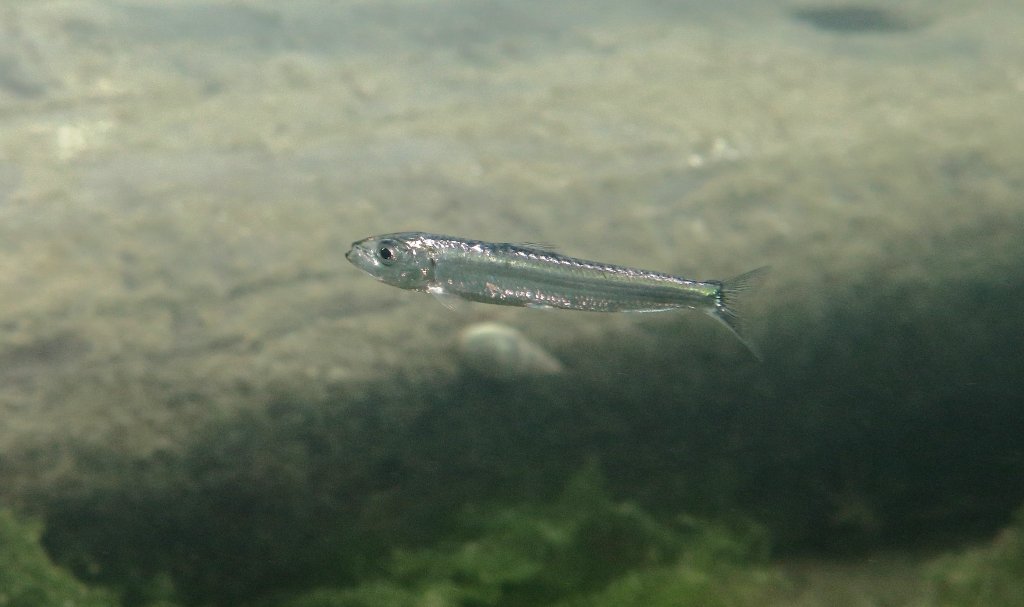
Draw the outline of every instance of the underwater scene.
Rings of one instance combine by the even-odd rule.
[[[543,1],[539,0],[4,0],[0,19],[0,607],[355,607],[1024,606],[1024,5],[1018,0]]]

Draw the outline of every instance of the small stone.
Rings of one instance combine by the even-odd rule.
[[[509,380],[532,376],[541,376],[559,374],[563,369],[562,364],[553,356],[514,328],[499,323],[489,322],[481,322],[466,327],[459,335],[459,351],[464,365],[478,374],[498,380]]]

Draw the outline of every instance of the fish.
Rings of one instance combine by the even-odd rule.
[[[762,266],[728,280],[694,280],[666,273],[581,259],[560,254],[546,245],[492,242],[421,232],[400,232],[369,237],[353,242],[345,258],[358,268],[385,284],[408,290],[431,293],[450,308],[453,300],[465,300],[499,305],[601,312],[656,312],[680,309],[701,310],[724,325],[758,360],[762,359],[759,350],[746,335],[737,307],[744,294],[759,283],[770,267]]]

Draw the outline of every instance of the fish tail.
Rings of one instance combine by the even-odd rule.
[[[715,300],[714,306],[707,310],[708,314],[726,326],[748,349],[758,361],[763,360],[760,351],[752,341],[746,336],[742,320],[737,311],[737,306],[743,299],[745,293],[755,288],[763,279],[769,270],[769,266],[762,266],[722,282]]]

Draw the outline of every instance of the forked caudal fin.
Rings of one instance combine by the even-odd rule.
[[[753,342],[749,340],[745,334],[742,321],[737,312],[736,306],[742,298],[744,293],[753,289],[761,282],[771,267],[763,266],[742,274],[722,283],[714,307],[708,309],[707,313],[722,323],[746,346],[758,361],[763,360],[761,354]]]

